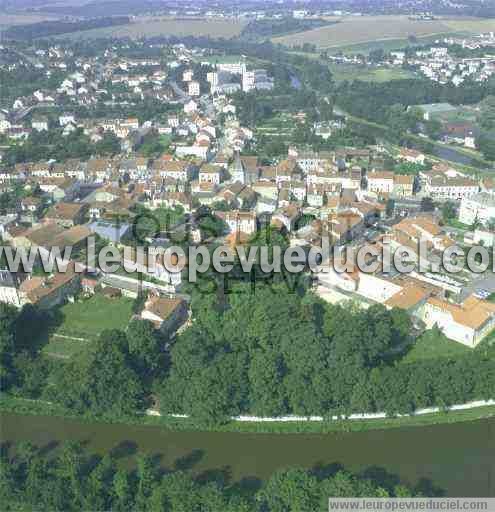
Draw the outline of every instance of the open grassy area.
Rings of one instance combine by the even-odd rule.
[[[89,342],[105,329],[124,328],[130,320],[132,313],[132,300],[128,298],[109,299],[101,294],[97,294],[91,298],[62,306],[59,311],[61,315],[61,323],[51,334],[48,344],[42,349],[46,355],[67,359],[86,347]]]
[[[196,36],[231,38],[239,35],[246,23],[238,21],[219,19],[191,18],[149,17],[137,17],[129,24],[77,32],[59,36],[60,38],[83,39],[92,39],[106,37],[125,37],[136,38],[160,36]]]
[[[110,299],[100,294],[96,294],[91,298],[71,304],[67,304],[60,309],[64,317],[63,322],[57,330],[57,334],[86,338],[97,335],[102,331],[106,329],[121,328],[127,325],[131,315],[132,305],[132,300],[124,297],[116,299]]]
[[[412,20],[403,15],[395,15],[391,16],[350,16],[340,18],[339,23],[287,36],[272,38],[274,42],[290,46],[300,46],[306,43],[314,44],[322,49],[340,47],[373,42],[373,44],[384,42],[406,40],[412,36],[419,38],[435,36],[439,37],[458,32],[475,33],[486,32],[493,29],[493,20],[473,18],[460,19],[456,18],[443,18],[431,21],[424,21]]]
[[[258,136],[261,135],[277,137],[286,137],[291,135],[293,131],[295,126],[294,119],[286,113],[280,113],[275,116],[271,118],[260,123],[256,128],[256,132]]]
[[[363,66],[344,64],[337,64],[331,63],[329,67],[336,82],[359,80],[373,82],[385,82],[390,80],[416,78],[419,76],[414,73],[409,71],[396,68],[371,68]]]
[[[428,359],[445,358],[455,358],[469,353],[471,349],[455,341],[447,339],[444,335],[433,330],[427,332],[418,338],[412,348],[402,360],[401,363],[410,363]]]

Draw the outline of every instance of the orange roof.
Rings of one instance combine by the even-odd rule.
[[[453,304],[433,297],[428,300],[428,304],[438,308],[445,312],[450,314],[455,322],[459,324],[464,325],[473,329],[479,329],[491,318],[495,315],[495,304],[477,298],[472,295],[466,299],[462,305]]]
[[[405,287],[400,291],[395,294],[386,301],[385,305],[393,308],[394,307],[407,310],[415,306],[425,299],[429,296],[429,292],[423,288],[415,285],[410,285]]]

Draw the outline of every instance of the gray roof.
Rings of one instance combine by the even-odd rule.
[[[129,229],[131,225],[123,223],[118,226],[109,222],[100,221],[96,221],[91,223],[87,226],[92,232],[97,234],[101,237],[106,239],[114,243],[118,243],[125,234]]]

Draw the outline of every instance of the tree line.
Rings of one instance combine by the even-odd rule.
[[[3,303],[0,308],[0,371],[2,390],[28,398],[39,398],[57,403],[73,413],[108,418],[123,418],[139,415],[156,400],[162,413],[188,414],[196,425],[214,426],[230,421],[231,416],[250,414],[261,416],[312,415],[332,416],[366,412],[385,412],[390,416],[413,413],[416,409],[433,406],[445,407],[478,399],[491,399],[495,393],[495,346],[483,345],[463,356],[405,363],[402,359],[410,346],[411,321],[406,311],[375,305],[366,310],[327,304],[312,294],[306,278],[285,274],[268,278],[256,275],[208,275],[191,288],[194,322],[171,343],[168,338],[157,334],[149,322],[134,319],[125,330],[106,331],[90,343],[90,349],[64,364],[56,364],[40,355],[40,350],[56,320],[57,310],[47,314],[27,305],[20,313]]]
[[[65,442],[52,453],[29,443],[19,443],[13,446],[3,446],[0,458],[0,497],[3,511],[27,510],[68,511],[91,510],[97,511],[196,512],[288,512],[328,510],[328,497],[407,497],[440,495],[442,493],[423,480],[413,489],[401,484],[398,478],[383,471],[366,471],[360,474],[354,474],[337,465],[306,470],[297,468],[278,470],[265,482],[254,480],[249,485],[233,482],[222,470],[206,472],[195,477],[191,470],[194,460],[194,453],[176,461],[172,468],[161,468],[156,457],[146,453],[138,453],[135,458],[135,468],[127,469],[118,463],[122,454],[119,446],[102,456],[91,453],[78,442]]]
[[[200,291],[193,292],[192,308],[195,321],[189,329],[178,337],[170,352],[171,366],[159,394],[162,413],[185,413],[207,424],[226,422],[231,415],[252,414],[260,416],[349,414],[359,412],[385,412],[391,415],[412,413],[418,408],[448,405],[493,397],[495,390],[495,374],[494,347],[475,351],[456,359],[436,359],[407,364],[401,361],[405,348],[410,342],[411,321],[406,311],[395,309],[389,311],[377,304],[366,310],[326,304],[305,289],[304,283],[262,283],[232,283],[227,293],[209,279]]]

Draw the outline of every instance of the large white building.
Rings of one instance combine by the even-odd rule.
[[[476,195],[479,191],[479,186],[477,182],[468,178],[449,178],[445,176],[436,176],[427,180],[424,187],[424,192],[433,199],[459,201]]]
[[[433,297],[429,298],[424,306],[422,318],[428,329],[436,326],[442,330],[446,337],[468,346],[472,348],[476,346],[495,328],[495,305],[489,302],[470,296],[460,305],[450,303]]]
[[[16,307],[21,307],[21,302],[18,290],[13,276],[10,271],[6,270],[0,270],[0,302],[6,303],[12,305]]]

